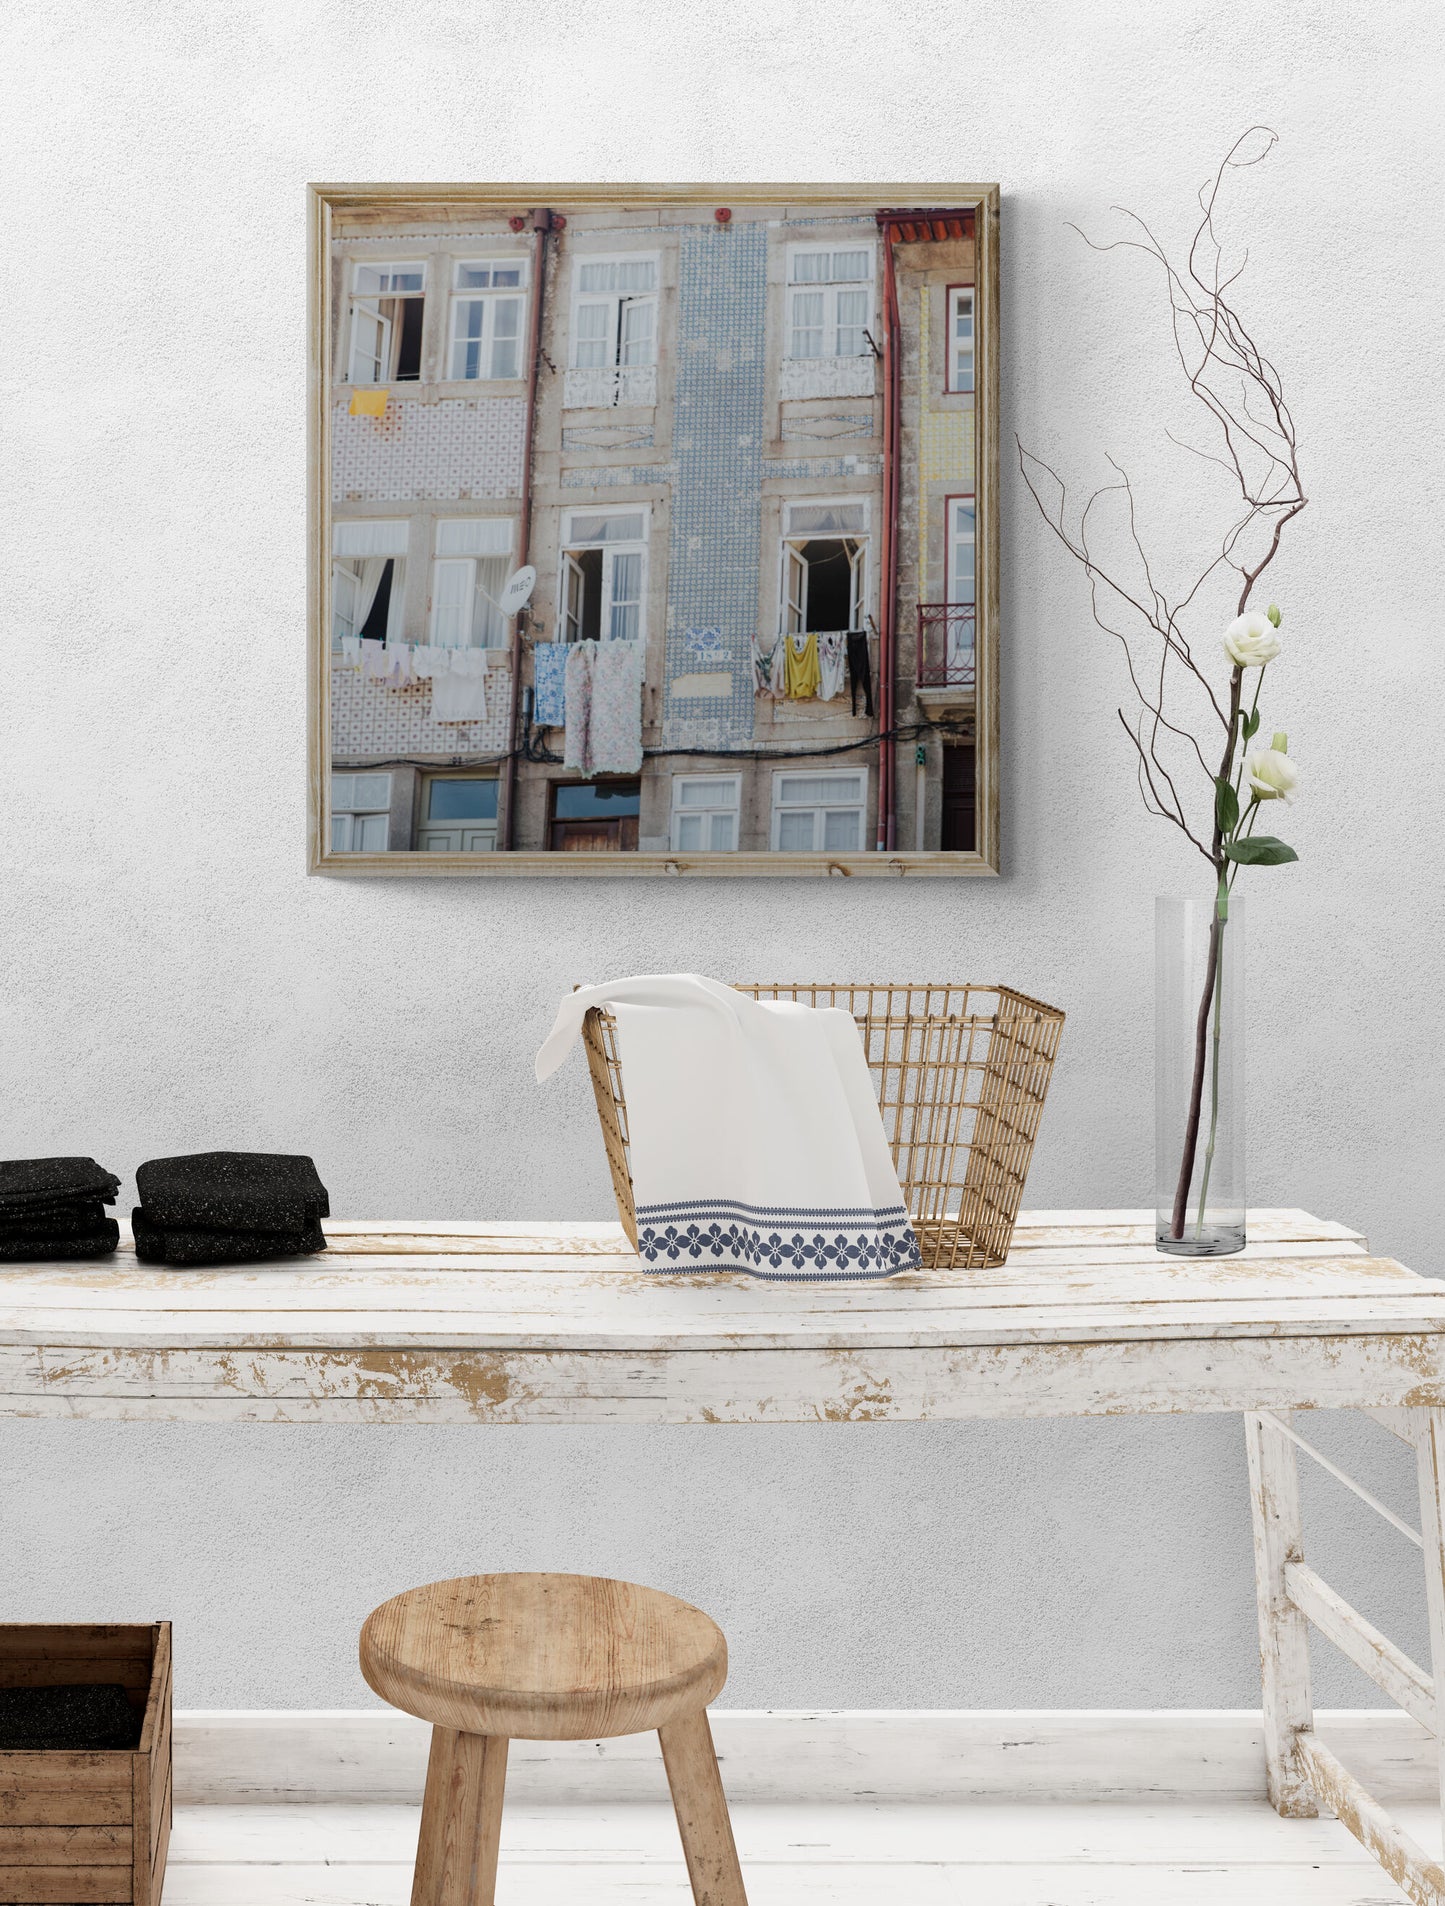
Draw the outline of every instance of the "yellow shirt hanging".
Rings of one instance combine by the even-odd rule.
[[[816,632],[793,634],[786,638],[785,692],[788,699],[816,698],[821,682],[821,675]]]

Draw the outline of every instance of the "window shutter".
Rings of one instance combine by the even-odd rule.
[[[353,308],[351,347],[348,381],[354,384],[375,384],[384,380],[390,352],[391,321],[381,316],[378,308],[360,304]]]

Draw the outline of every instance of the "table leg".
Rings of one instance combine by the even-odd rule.
[[[1261,1666],[1262,1700],[1268,1798],[1280,1815],[1298,1818],[1314,1817],[1318,1810],[1308,1781],[1299,1768],[1295,1753],[1296,1735],[1313,1727],[1307,1620],[1288,1598],[1285,1581],[1286,1563],[1303,1560],[1303,1534],[1295,1447],[1260,1415],[1247,1412],[1244,1419],[1250,1478]]]
[[[1436,1750],[1441,1759],[1442,1824],[1445,1824],[1445,1726],[1442,1722],[1441,1690],[1445,1688],[1445,1408],[1419,1408],[1408,1411],[1416,1453],[1430,1645],[1430,1657],[1436,1701]]]

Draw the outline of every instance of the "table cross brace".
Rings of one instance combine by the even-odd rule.
[[[1310,1624],[1374,1681],[1388,1697],[1435,1736],[1440,1752],[1442,1729],[1437,1689],[1445,1676],[1445,1409],[1413,1408],[1377,1413],[1382,1425],[1416,1447],[1422,1529],[1416,1532],[1297,1433],[1286,1416],[1270,1410],[1248,1413],[1245,1419],[1251,1478],[1260,1627],[1267,1779],[1270,1799],[1281,1814],[1306,1818],[1324,1804],[1354,1835],[1417,1906],[1445,1906],[1445,1869],[1413,1840],[1314,1733],[1307,1637]],[[1433,1674],[1424,1671],[1304,1563],[1296,1450],[1306,1453],[1424,1551]]]

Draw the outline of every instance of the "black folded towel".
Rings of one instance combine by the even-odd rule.
[[[106,1220],[94,1230],[73,1237],[38,1234],[0,1237],[0,1261],[25,1262],[99,1258],[115,1253],[119,1240],[119,1227],[115,1220]]]
[[[0,1216],[27,1215],[33,1210],[85,1200],[114,1203],[120,1180],[89,1157],[58,1158],[36,1158],[0,1161]]]
[[[0,1751],[80,1751],[133,1750],[138,1744],[142,1724],[120,1684],[80,1684],[0,1688]]]
[[[116,1251],[119,1236],[118,1225],[106,1216],[104,1206],[114,1202],[120,1180],[90,1158],[65,1157],[0,1161],[0,1260],[16,1261],[96,1258]]]
[[[148,1161],[135,1174],[145,1223],[160,1228],[278,1232],[300,1234],[329,1214],[328,1196],[311,1159],[307,1156],[232,1152],[214,1152]]]
[[[297,1233],[158,1228],[148,1223],[145,1209],[139,1206],[132,1212],[132,1226],[137,1258],[145,1262],[175,1266],[198,1266],[262,1261],[310,1254],[326,1250],[326,1240],[318,1222]]]
[[[132,1215],[137,1255],[144,1261],[177,1266],[251,1262],[311,1254],[327,1248],[319,1219],[330,1214],[328,1194],[309,1156],[253,1153],[215,1152],[149,1161],[136,1171],[141,1202]]]
[[[58,1239],[99,1233],[109,1220],[103,1203],[98,1199],[79,1199],[70,1203],[31,1207],[22,1214],[0,1211],[0,1241],[13,1237],[30,1237],[42,1235]]]

